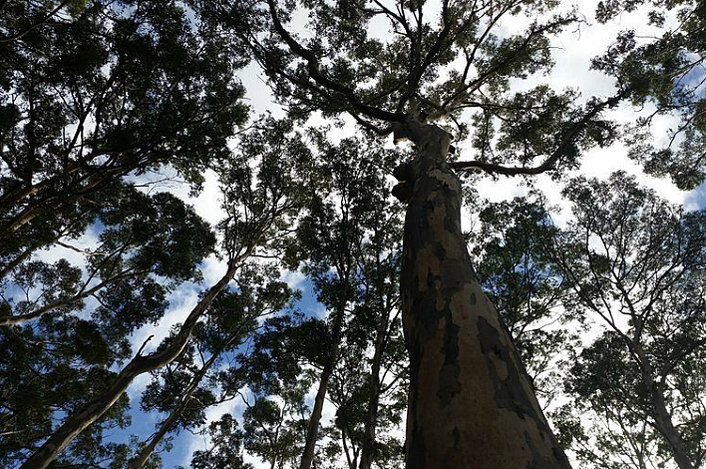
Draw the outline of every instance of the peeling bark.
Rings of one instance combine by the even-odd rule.
[[[461,192],[460,182],[445,161],[449,146],[449,135],[440,128],[410,119],[395,131],[416,143],[418,155],[408,168],[398,172],[410,193],[405,222],[401,286],[403,325],[410,361],[410,385],[407,420],[406,469],[569,469],[570,465],[562,449],[558,446],[538,403],[525,371],[507,331],[493,306],[481,290],[462,235],[460,222]]]

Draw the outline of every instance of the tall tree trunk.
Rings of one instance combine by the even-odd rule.
[[[112,407],[129,385],[138,375],[154,370],[171,362],[183,351],[187,344],[192,331],[198,320],[216,298],[226,287],[236,272],[236,263],[232,261],[226,273],[207,293],[192,310],[177,334],[167,347],[145,356],[139,354],[130,361],[106,390],[83,409],[70,415],[67,419],[48,439],[20,468],[25,469],[42,469],[48,466],[56,457],[75,437]]]
[[[640,362],[642,383],[648,391],[653,405],[653,417],[655,422],[655,426],[665,439],[672,455],[675,461],[680,469],[695,469],[687,453],[683,439],[673,424],[671,416],[667,409],[666,403],[663,390],[654,379],[652,366],[644,351],[639,343],[639,339],[635,339],[632,348]]]
[[[368,405],[367,409],[361,453],[359,469],[370,469],[374,458],[375,438],[378,416],[379,404],[381,387],[380,378],[381,364],[385,347],[387,343],[386,339],[389,322],[389,312],[382,312],[388,316],[383,320],[380,327],[378,328],[370,375]]]
[[[407,138],[416,144],[418,153],[414,161],[395,172],[404,183],[395,188],[395,195],[408,201],[405,223],[401,283],[403,324],[410,361],[410,383],[406,438],[406,469],[568,469],[570,465],[562,449],[558,446],[538,403],[508,332],[491,303],[480,289],[462,234],[460,221],[461,183],[445,161],[449,146],[449,135],[438,127],[411,119],[397,126],[396,137]]]
[[[329,380],[337,361],[340,347],[341,334],[345,312],[345,305],[336,309],[336,315],[334,319],[332,334],[332,342],[329,351],[329,357],[323,368],[313,408],[308,422],[304,448],[301,461],[299,467],[301,469],[310,469],[312,465],[314,457],[315,447],[318,435],[318,428],[321,417]]]

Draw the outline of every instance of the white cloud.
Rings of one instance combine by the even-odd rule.
[[[290,289],[294,290],[303,289],[307,278],[301,271],[296,271],[286,270],[282,272],[280,280],[284,282],[288,285]]]

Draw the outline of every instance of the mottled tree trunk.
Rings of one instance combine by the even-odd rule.
[[[449,145],[449,135],[437,127],[411,119],[396,129],[396,137],[408,138],[416,144],[418,153],[416,159],[396,172],[396,176],[404,182],[395,189],[395,195],[408,202],[405,224],[401,285],[403,324],[410,361],[410,382],[406,439],[406,469],[568,469],[570,464],[552,434],[507,331],[494,308],[481,290],[472,268],[460,224],[461,192],[460,182],[445,161]]]

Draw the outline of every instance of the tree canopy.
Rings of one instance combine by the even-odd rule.
[[[706,467],[706,370],[706,222],[701,185],[704,179],[706,8],[697,0],[603,0],[587,7],[549,0],[46,0],[0,0],[0,463],[3,467],[204,468],[260,469],[375,468],[694,468]],[[590,45],[591,61],[571,88],[558,85],[552,74],[567,36],[606,27],[605,46]],[[610,85],[588,94],[580,76],[589,67]],[[257,116],[253,108],[272,97],[268,111]],[[671,188],[669,201],[652,188]],[[620,171],[600,157],[610,152]]]

